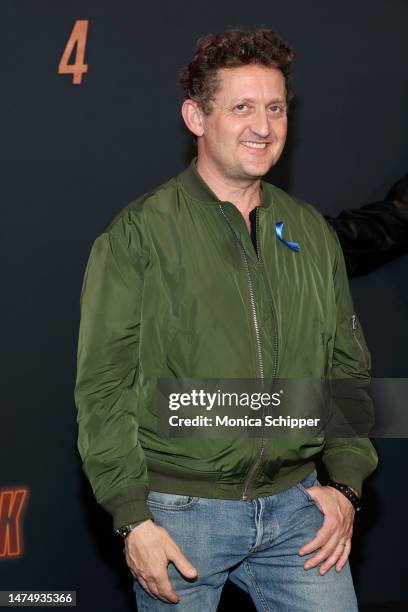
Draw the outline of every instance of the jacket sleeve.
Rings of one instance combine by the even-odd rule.
[[[335,379],[342,379],[338,382],[340,387],[349,381],[352,385],[347,385],[347,406],[356,407],[356,412],[360,411],[364,414],[363,418],[367,420],[367,405],[368,407],[368,420],[372,419],[372,403],[367,391],[370,381],[371,356],[367,347],[362,328],[354,311],[354,307],[348,281],[344,259],[341,248],[334,230],[328,226],[329,232],[334,242],[335,251],[333,271],[333,278],[337,316],[331,371],[331,379],[335,384]],[[354,437],[328,438],[322,455],[323,462],[331,479],[347,484],[361,494],[363,481],[375,470],[378,462],[378,457],[369,437]]]
[[[154,519],[146,504],[148,490],[148,479],[144,453],[138,438],[138,423],[137,380],[143,275],[146,264],[146,257],[135,249],[134,240],[126,236],[123,223],[118,222],[114,228],[99,235],[93,244],[85,271],[80,300],[80,322],[77,361],[77,374],[74,394],[77,411],[78,435],[78,449],[83,462],[83,469],[90,482],[97,502],[112,515],[114,529],[139,520]]]
[[[408,173],[390,188],[391,189],[384,200],[353,209],[345,209],[336,217],[326,216],[326,220],[331,224],[336,231],[341,244],[349,276],[353,277],[371,272],[380,266],[408,252]]]

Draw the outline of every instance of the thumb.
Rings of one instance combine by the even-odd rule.
[[[321,486],[313,486],[306,489],[308,493],[320,511],[324,514],[326,514],[324,507],[321,502],[322,499],[320,495],[322,488]]]
[[[179,549],[175,548],[167,554],[169,560],[170,559],[181,573],[188,578],[196,578],[198,574],[197,570],[187,559],[182,553]]]

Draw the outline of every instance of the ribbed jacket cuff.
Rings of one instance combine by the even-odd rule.
[[[147,488],[127,487],[119,490],[113,495],[98,502],[108,513],[112,515],[113,521],[113,529],[115,530],[128,524],[150,519],[155,520],[146,503],[147,492]]]
[[[354,489],[359,496],[361,496],[363,486],[363,482],[374,470],[376,466],[369,458],[359,453],[353,452],[348,449],[342,449],[328,453],[323,456],[323,461],[330,478],[335,481],[345,484]]]

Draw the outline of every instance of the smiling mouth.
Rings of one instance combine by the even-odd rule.
[[[268,143],[261,143],[253,141],[243,141],[240,143],[247,147],[255,149],[265,149]]]

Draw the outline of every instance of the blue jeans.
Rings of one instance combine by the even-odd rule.
[[[250,595],[257,610],[275,612],[358,612],[357,603],[349,563],[338,573],[333,566],[323,577],[319,573],[319,566],[305,571],[303,563],[316,553],[300,556],[297,551],[311,539],[322,525],[324,516],[305,489],[313,485],[320,485],[315,470],[297,485],[274,495],[248,500],[222,500],[171,494],[149,491],[148,504],[157,524],[165,528],[177,543],[182,552],[198,571],[198,578],[192,582],[184,579],[171,561],[168,566],[169,578],[179,598],[179,604],[167,603],[151,597],[134,578],[134,590],[139,612],[157,612],[167,610],[172,606],[183,612],[215,612],[227,577]]]

